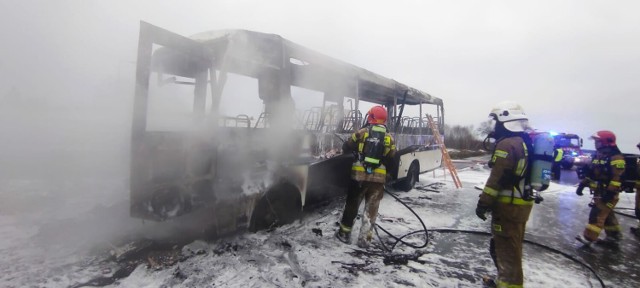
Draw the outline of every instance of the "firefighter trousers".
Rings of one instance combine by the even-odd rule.
[[[363,216],[363,220],[360,234],[369,233],[375,224],[380,202],[384,194],[384,183],[377,183],[365,181],[358,182],[352,179],[349,188],[341,222],[342,226],[353,227],[355,219],[357,215],[359,207],[363,199],[365,200],[365,206]]]
[[[607,236],[617,238],[621,237],[621,228],[613,210],[619,199],[616,196],[614,199],[606,203],[599,198],[595,198],[594,202],[589,215],[589,221],[585,228],[583,235],[587,240],[592,241],[597,240],[602,230],[604,229]]]
[[[522,287],[524,278],[522,267],[523,245],[526,223],[529,217],[533,205],[519,205],[499,203],[496,208],[492,213],[492,237],[490,245],[490,253],[496,266],[498,273],[498,287]]]

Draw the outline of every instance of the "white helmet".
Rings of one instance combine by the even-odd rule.
[[[489,115],[491,117],[495,120],[502,123],[506,129],[512,132],[523,132],[529,127],[528,122],[528,118],[520,105],[512,101],[503,101],[494,106]]]

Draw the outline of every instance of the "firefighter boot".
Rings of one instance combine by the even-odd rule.
[[[602,240],[603,244],[605,244],[613,246],[617,246],[620,242],[622,238],[622,236],[620,232],[613,232],[609,234]]]
[[[351,228],[343,225],[341,224],[339,229],[336,231],[335,236],[337,239],[346,244],[351,244]]]
[[[494,278],[493,278],[489,276],[484,276],[482,277],[482,281],[483,287],[491,288],[496,287],[497,287],[497,283]]]
[[[584,236],[580,234],[581,235],[578,235],[574,238],[583,244],[589,246],[587,245],[591,245],[594,241],[589,240],[584,237]]]

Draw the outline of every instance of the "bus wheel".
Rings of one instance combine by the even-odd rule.
[[[252,214],[249,229],[250,231],[254,232],[271,228],[291,223],[300,218],[302,214],[301,197],[299,191],[291,185],[282,184],[272,188],[259,200]]]
[[[419,166],[417,162],[414,162],[410,165],[406,178],[402,180],[398,183],[397,188],[403,191],[407,192],[413,189],[419,177]]]

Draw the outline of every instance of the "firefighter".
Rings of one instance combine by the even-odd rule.
[[[637,166],[637,176],[635,184],[636,195],[635,208],[635,212],[636,218],[640,221],[640,161]],[[631,227],[631,232],[636,236],[640,237],[640,223],[639,221],[637,227]],[[639,142],[636,147],[640,150],[640,142]]]
[[[602,130],[597,132],[590,137],[594,142],[596,149],[596,154],[592,162],[587,168],[586,177],[580,183],[576,192],[581,197],[583,188],[588,186],[593,193],[593,202],[586,227],[581,235],[576,236],[577,240],[588,244],[597,240],[600,233],[604,228],[606,236],[605,241],[616,244],[622,238],[621,228],[613,210],[619,199],[618,193],[621,191],[621,177],[625,169],[625,161],[624,157],[616,145],[616,137],[614,133],[606,130]]]
[[[343,153],[354,153],[356,157],[351,170],[351,183],[349,188],[343,213],[339,228],[335,235],[341,242],[351,244],[351,232],[360,204],[364,197],[365,205],[357,245],[362,248],[368,247],[372,239],[373,231],[378,211],[379,205],[384,193],[384,187],[387,175],[386,169],[391,169],[396,148],[394,142],[385,125],[387,117],[387,110],[381,106],[374,106],[369,110],[367,118],[367,125],[353,134],[343,145]]]
[[[530,138],[525,131],[528,127],[528,119],[521,106],[514,102],[499,102],[489,115],[495,121],[494,132],[496,143],[489,164],[491,172],[477,204],[476,214],[481,220],[486,220],[486,213],[491,212],[491,226],[492,236],[489,247],[490,254],[497,269],[497,280],[485,279],[486,285],[497,285],[497,287],[523,287],[522,256],[522,246],[526,225],[535,200],[527,195],[529,191],[525,188],[525,178],[529,163],[528,154],[533,152]]]
[[[560,180],[561,174],[561,160],[562,162],[564,152],[563,152],[562,148],[556,148],[554,151],[554,156],[555,156],[553,165],[552,166],[552,174],[553,180]]]

